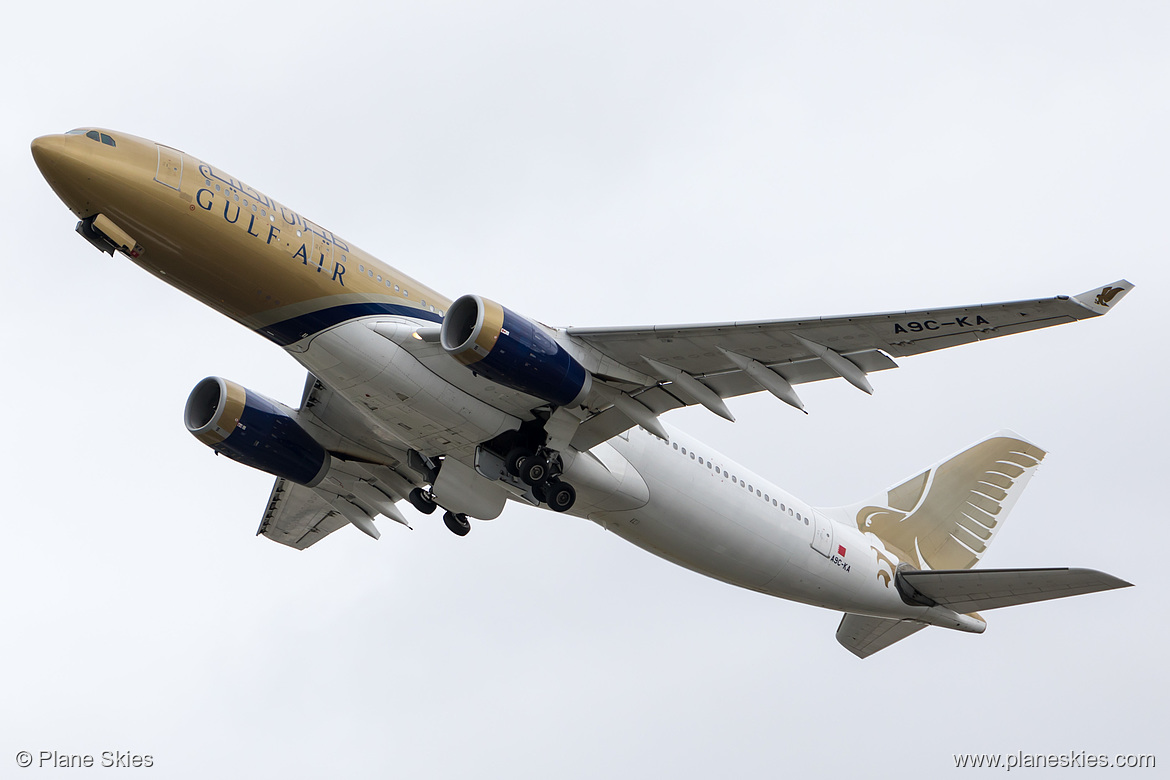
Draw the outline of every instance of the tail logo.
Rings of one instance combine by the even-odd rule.
[[[999,525],[1005,505],[1010,507],[1009,494],[1018,494],[1034,469],[1045,456],[1044,450],[1014,438],[996,437],[985,441],[888,491],[884,506],[866,505],[856,515],[856,526],[863,532],[873,533],[890,553],[920,569],[963,569],[972,567],[982,555]],[[881,569],[879,552],[879,576],[889,585],[889,575]]]
[[[870,549],[875,553],[878,563],[878,570],[876,576],[877,579],[884,579],[885,588],[889,588],[893,574],[896,568],[895,562],[886,556],[878,548],[871,545]],[[888,572],[880,567],[884,564],[889,568]]]
[[[1108,307],[1109,303],[1125,288],[1107,286],[1102,289],[1095,299],[1095,304],[1104,307]]]

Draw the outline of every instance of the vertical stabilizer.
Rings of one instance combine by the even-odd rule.
[[[839,521],[855,523],[861,531],[873,534],[903,561],[919,569],[969,569],[978,562],[1046,453],[1010,431],[1001,431],[859,505],[829,510]]]

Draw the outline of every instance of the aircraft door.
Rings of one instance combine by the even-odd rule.
[[[183,154],[177,150],[157,144],[158,160],[155,181],[177,191],[180,187],[183,169]]]
[[[317,266],[319,270],[330,273],[333,268],[333,242],[324,236],[322,229],[306,221],[304,228],[306,235],[306,242],[309,253],[310,263]]]
[[[811,546],[819,553],[830,558],[833,547],[833,533],[832,522],[818,512],[814,511],[813,513],[814,523],[814,534]]]

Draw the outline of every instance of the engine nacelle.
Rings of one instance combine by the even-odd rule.
[[[208,377],[197,384],[187,399],[184,416],[186,427],[196,438],[227,457],[262,471],[311,487],[320,483],[330,468],[330,454],[314,439],[278,404],[233,382],[217,377]]]
[[[452,304],[444,317],[439,340],[445,351],[476,372],[495,382],[539,398],[557,406],[573,406],[584,401],[591,388],[592,376],[575,358],[535,323],[490,300],[474,295],[465,295]]]

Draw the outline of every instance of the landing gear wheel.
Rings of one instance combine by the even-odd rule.
[[[449,530],[458,536],[465,536],[469,533],[471,526],[465,514],[457,514],[447,510],[444,514],[444,522]]]
[[[549,461],[540,455],[534,455],[523,460],[519,468],[521,480],[530,486],[536,486],[541,484],[547,479],[549,472]]]
[[[543,487],[544,500],[552,511],[563,512],[571,508],[575,502],[576,496],[575,490],[570,483],[553,480]]]
[[[428,515],[433,513],[437,506],[426,494],[421,488],[415,488],[408,494],[408,501],[420,512]]]
[[[547,503],[544,485],[535,485],[530,487],[531,493],[536,500],[541,503]]]
[[[516,447],[509,451],[505,460],[505,466],[506,470],[510,475],[519,476],[523,467],[525,460],[533,454],[529,449],[522,447]]]

